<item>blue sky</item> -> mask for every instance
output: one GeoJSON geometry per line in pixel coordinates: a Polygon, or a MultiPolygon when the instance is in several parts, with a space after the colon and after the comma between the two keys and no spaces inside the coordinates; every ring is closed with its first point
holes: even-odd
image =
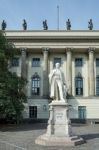
{"type": "Polygon", "coordinates": [[[66,21],[69,17],[70,18],[72,25],[72,29],[75,30],[84,29],[82,30],[87,29],[89,19],[91,18],[93,19],[94,27],[95,30],[99,29],[99,0],[0,0],[0,24],[4,18],[5,19],[7,23],[7,29],[22,29],[22,20],[25,19],[27,20],[28,25],[28,29],[33,30],[41,30],[42,28],[42,21],[46,19],[47,19],[49,28],[49,30],[53,30],[57,29],[57,5],[59,5],[60,13],[59,12],[60,22],[59,24],[60,30],[64,30],[66,25],[66,21]]]}

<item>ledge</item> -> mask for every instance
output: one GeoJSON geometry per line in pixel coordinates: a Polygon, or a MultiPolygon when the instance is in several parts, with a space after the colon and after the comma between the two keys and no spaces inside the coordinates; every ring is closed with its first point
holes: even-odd
{"type": "Polygon", "coordinates": [[[89,96],[85,97],[81,96],[80,97],[78,96],[72,96],[67,99],[98,99],[99,101],[99,96],[89,96]]]}
{"type": "Polygon", "coordinates": [[[66,31],[68,30],[45,30],[47,31],[43,30],[25,30],[27,31],[21,30],[5,30],[5,34],[8,39],[52,39],[50,40],[57,39],[87,39],[85,40],[92,39],[99,39],[99,30],[74,30],[66,31]]]}

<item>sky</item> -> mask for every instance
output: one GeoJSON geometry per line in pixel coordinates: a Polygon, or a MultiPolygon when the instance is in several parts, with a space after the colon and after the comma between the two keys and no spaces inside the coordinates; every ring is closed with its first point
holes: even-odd
{"type": "Polygon", "coordinates": [[[65,30],[66,28],[66,22],[68,18],[71,20],[72,30],[87,30],[88,28],[88,22],[91,18],[93,20],[94,30],[98,30],[99,28],[99,0],[0,0],[0,25],[3,19],[7,22],[7,29],[10,30],[20,30],[22,29],[22,25],[23,19],[26,19],[28,27],[28,30],[41,30],[43,29],[42,25],[42,21],[46,19],[47,19],[48,25],[49,30],[57,30],[57,6],[59,6],[59,29],[61,30],[65,30]]]}

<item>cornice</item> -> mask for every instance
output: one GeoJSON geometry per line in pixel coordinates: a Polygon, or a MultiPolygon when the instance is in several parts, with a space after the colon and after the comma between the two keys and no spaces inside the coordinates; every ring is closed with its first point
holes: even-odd
{"type": "Polygon", "coordinates": [[[29,30],[25,31],[21,30],[7,30],[6,29],[5,34],[7,38],[7,39],[16,40],[28,40],[32,39],[37,40],[41,40],[39,39],[44,40],[44,39],[47,40],[54,40],[52,39],[56,40],[54,39],[63,40],[71,39],[75,40],[73,39],[78,40],[76,39],[83,40],[83,39],[88,40],[93,39],[93,40],[97,39],[95,40],[99,39],[99,30],[91,30],[93,31],[85,30],[69,30],[71,31],[63,30],[58,30],[60,31],[54,30],[50,30],[46,31],[40,30],[29,30]]]}

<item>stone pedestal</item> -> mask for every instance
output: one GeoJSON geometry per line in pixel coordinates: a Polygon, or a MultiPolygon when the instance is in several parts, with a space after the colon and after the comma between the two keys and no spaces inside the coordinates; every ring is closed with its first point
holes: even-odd
{"type": "Polygon", "coordinates": [[[46,134],[39,136],[35,141],[36,145],[37,144],[48,146],[72,146],[82,144],[84,143],[84,140],[81,138],[77,136],[75,136],[73,135],[71,125],[68,114],[69,106],[67,103],[60,101],[53,101],[50,105],[50,116],[48,122],[47,130],[46,134]]]}

